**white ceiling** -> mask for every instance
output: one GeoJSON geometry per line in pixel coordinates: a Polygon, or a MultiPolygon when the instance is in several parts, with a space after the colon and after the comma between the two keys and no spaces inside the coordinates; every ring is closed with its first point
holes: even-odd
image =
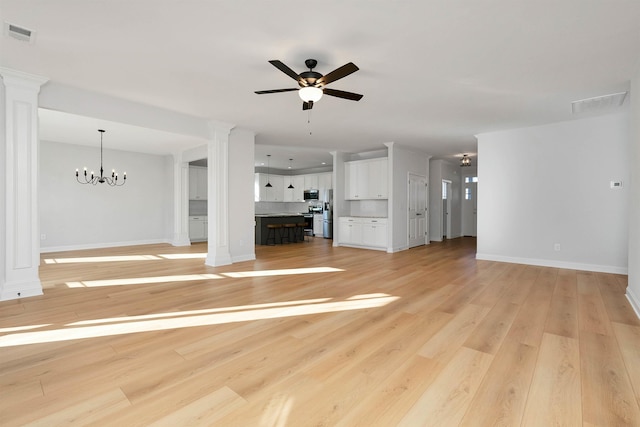
{"type": "MultiPolygon", "coordinates": [[[[0,66],[46,76],[55,82],[187,114],[234,124],[256,132],[257,155],[274,154],[277,146],[285,168],[289,157],[299,158],[296,146],[325,153],[335,149],[354,152],[380,149],[389,140],[443,158],[477,151],[474,134],[572,119],[571,101],[628,90],[628,80],[640,70],[640,2],[636,0],[483,0],[436,1],[432,0],[386,0],[326,1],[310,8],[298,1],[219,0],[215,1],[140,0],[136,1],[0,0],[0,20],[37,31],[33,45],[0,36],[0,66]],[[301,102],[295,92],[264,95],[253,94],[257,90],[297,87],[295,82],[266,61],[277,58],[299,73],[308,57],[319,60],[316,70],[324,74],[352,60],[361,70],[328,86],[365,95],[357,102],[324,96],[309,114],[301,110],[301,102]]],[[[140,134],[130,137],[131,150],[158,150],[150,143],[188,145],[198,141],[173,135],[162,137],[157,132],[147,139],[140,134]]],[[[44,119],[42,135],[56,135],[55,120],[44,119]]],[[[73,129],[80,119],[64,120],[73,129]]],[[[305,154],[301,154],[296,168],[302,167],[305,154]]],[[[67,142],[87,139],[66,137],[67,142]]]]}

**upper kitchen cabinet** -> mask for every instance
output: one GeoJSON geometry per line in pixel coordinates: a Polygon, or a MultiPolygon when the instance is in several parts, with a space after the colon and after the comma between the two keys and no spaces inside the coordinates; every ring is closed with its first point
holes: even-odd
{"type": "Polygon", "coordinates": [[[201,167],[189,166],[189,200],[207,200],[208,184],[207,180],[208,176],[207,172],[207,168],[201,167]]]}
{"type": "Polygon", "coordinates": [[[304,202],[304,176],[299,175],[297,176],[292,176],[284,177],[284,202],[304,202]],[[295,188],[288,188],[290,184],[295,188]]]}
{"type": "Polygon", "coordinates": [[[304,177],[304,190],[317,189],[319,188],[319,185],[318,174],[306,174],[308,175],[303,175],[304,177]]]}
{"type": "Polygon", "coordinates": [[[284,177],[279,175],[257,173],[255,176],[255,201],[259,201],[284,202],[284,177]],[[271,184],[271,187],[266,187],[267,182],[271,184]]]}
{"type": "Polygon", "coordinates": [[[384,199],[388,199],[388,158],[382,158],[354,161],[345,163],[345,192],[347,200],[384,199]]]}

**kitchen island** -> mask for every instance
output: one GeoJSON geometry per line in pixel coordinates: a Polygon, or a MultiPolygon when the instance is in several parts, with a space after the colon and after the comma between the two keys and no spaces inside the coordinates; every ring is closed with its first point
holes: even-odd
{"type": "MultiPolygon", "coordinates": [[[[271,214],[255,214],[255,243],[261,245],[266,245],[267,243],[268,230],[267,225],[272,224],[282,224],[293,223],[297,224],[306,222],[303,214],[279,213],[273,213],[271,214]]],[[[282,244],[280,230],[276,229],[275,232],[275,244],[282,244]]]]}

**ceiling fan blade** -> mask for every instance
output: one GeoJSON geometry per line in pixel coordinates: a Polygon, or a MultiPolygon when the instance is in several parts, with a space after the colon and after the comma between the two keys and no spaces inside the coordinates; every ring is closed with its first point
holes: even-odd
{"type": "Polygon", "coordinates": [[[357,66],[351,62],[344,65],[327,74],[320,78],[316,81],[316,85],[325,85],[342,78],[347,76],[359,70],[357,66]]]}
{"type": "Polygon", "coordinates": [[[363,96],[363,95],[351,92],[344,91],[333,89],[328,88],[324,88],[323,90],[323,94],[336,97],[350,100],[359,101],[363,96]]]}
{"type": "Polygon", "coordinates": [[[281,92],[296,91],[300,89],[296,88],[288,88],[286,89],[279,89],[271,90],[255,91],[256,94],[264,94],[277,93],[281,92]]]}
{"type": "Polygon", "coordinates": [[[303,102],[302,111],[303,109],[303,111],[312,109],[314,103],[313,101],[309,101],[307,102],[303,102]]]}
{"type": "Polygon", "coordinates": [[[286,74],[295,80],[299,82],[303,82],[306,87],[306,81],[300,78],[300,76],[294,71],[286,65],[280,61],[278,60],[270,60],[269,62],[274,66],[284,73],[286,74]]]}

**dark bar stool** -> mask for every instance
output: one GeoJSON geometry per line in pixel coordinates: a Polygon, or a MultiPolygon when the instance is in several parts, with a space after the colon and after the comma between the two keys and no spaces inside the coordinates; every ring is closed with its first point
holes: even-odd
{"type": "Polygon", "coordinates": [[[281,231],[281,241],[284,245],[284,240],[287,239],[287,242],[290,243],[295,242],[296,237],[295,234],[296,224],[292,223],[285,223],[287,224],[283,224],[283,228],[281,231]]]}
{"type": "Polygon", "coordinates": [[[306,223],[304,222],[300,222],[296,224],[295,233],[296,231],[296,241],[305,241],[305,229],[306,223]]]}
{"type": "Polygon", "coordinates": [[[268,246],[269,244],[270,239],[273,243],[272,245],[276,245],[276,233],[275,235],[276,230],[280,230],[280,236],[282,236],[281,231],[282,233],[282,224],[267,224],[267,226],[266,226],[268,230],[267,234],[267,238],[265,242],[268,246]]]}

